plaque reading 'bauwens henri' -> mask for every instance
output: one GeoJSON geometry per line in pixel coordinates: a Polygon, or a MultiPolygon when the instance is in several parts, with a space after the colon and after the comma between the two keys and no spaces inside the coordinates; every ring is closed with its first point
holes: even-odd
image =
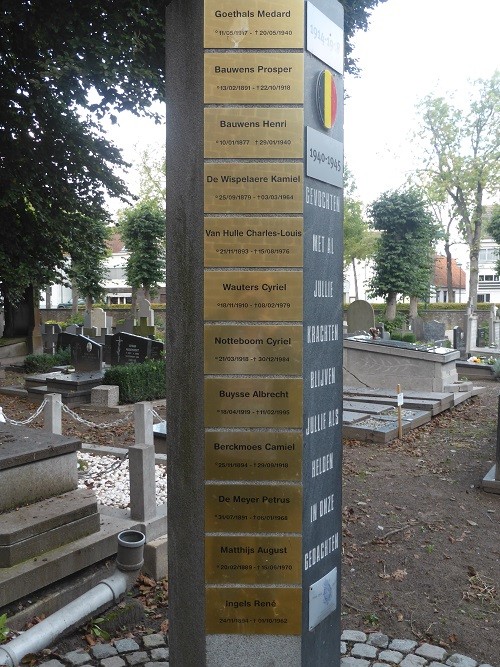
{"type": "Polygon", "coordinates": [[[205,48],[222,49],[234,48],[257,49],[269,49],[269,44],[272,39],[273,48],[287,49],[303,47],[304,39],[304,5],[303,0],[273,0],[272,6],[264,7],[260,0],[247,0],[239,5],[233,0],[205,0],[205,23],[204,44],[205,48]]]}
{"type": "Polygon", "coordinates": [[[285,326],[267,325],[245,326],[223,325],[205,325],[205,373],[210,374],[221,374],[228,373],[232,374],[263,375],[298,375],[302,373],[302,327],[290,325],[285,326]]]}
{"type": "Polygon", "coordinates": [[[302,432],[258,431],[208,431],[205,435],[205,459],[206,475],[208,479],[217,480],[229,480],[266,481],[279,480],[300,481],[302,473],[302,432]]]}
{"type": "Polygon", "coordinates": [[[227,104],[301,104],[303,100],[303,87],[304,63],[302,54],[262,53],[238,53],[206,53],[204,74],[205,80],[205,103],[210,104],[222,103],[227,104]]]}
{"type": "Polygon", "coordinates": [[[204,243],[205,267],[301,267],[303,263],[303,220],[299,217],[263,217],[225,218],[206,217],[204,243]]]}
{"type": "Polygon", "coordinates": [[[205,109],[205,157],[210,158],[297,158],[303,156],[303,110],[296,108],[275,108],[247,107],[243,108],[226,107],[205,109]]]}

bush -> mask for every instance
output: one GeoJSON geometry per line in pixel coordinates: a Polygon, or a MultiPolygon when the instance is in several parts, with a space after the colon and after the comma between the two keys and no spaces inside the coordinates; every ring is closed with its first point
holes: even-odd
{"type": "Polygon", "coordinates": [[[29,373],[39,373],[48,372],[55,366],[62,366],[71,364],[71,356],[69,348],[59,351],[55,355],[45,354],[34,354],[26,356],[24,364],[25,371],[29,373]]]}
{"type": "Polygon", "coordinates": [[[120,404],[135,403],[141,401],[147,401],[166,398],[166,365],[165,360],[150,360],[145,362],[137,364],[131,364],[115,366],[105,371],[103,384],[112,385],[117,385],[119,388],[119,400],[120,404]]]}
{"type": "Polygon", "coordinates": [[[410,332],[406,332],[402,334],[401,339],[402,341],[410,343],[415,343],[416,341],[416,337],[414,333],[410,332]]]}

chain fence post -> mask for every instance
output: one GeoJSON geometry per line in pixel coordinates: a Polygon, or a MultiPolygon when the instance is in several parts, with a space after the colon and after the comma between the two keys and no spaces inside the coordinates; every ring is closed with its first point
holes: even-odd
{"type": "Polygon", "coordinates": [[[45,404],[43,412],[44,420],[43,429],[52,433],[53,434],[62,435],[62,395],[55,393],[50,393],[45,395],[45,404]]]}

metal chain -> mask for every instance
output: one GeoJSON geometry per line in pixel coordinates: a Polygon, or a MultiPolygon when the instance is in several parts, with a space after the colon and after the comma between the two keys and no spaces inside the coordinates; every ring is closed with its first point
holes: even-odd
{"type": "Polygon", "coordinates": [[[5,421],[13,425],[25,425],[30,423],[34,421],[42,412],[48,400],[45,398],[33,415],[24,420],[19,421],[11,419],[3,413],[4,418],[5,416],[5,421]]]}
{"type": "Polygon", "coordinates": [[[70,409],[67,405],[61,402],[61,406],[62,410],[75,420],[89,427],[101,429],[105,429],[124,424],[131,419],[133,413],[128,413],[123,419],[117,420],[113,422],[100,424],[94,423],[81,417],[76,413],[70,409]]]}
{"type": "Polygon", "coordinates": [[[166,421],[165,420],[164,418],[153,409],[152,408],[150,412],[154,415],[152,416],[162,422],[166,421]]]}

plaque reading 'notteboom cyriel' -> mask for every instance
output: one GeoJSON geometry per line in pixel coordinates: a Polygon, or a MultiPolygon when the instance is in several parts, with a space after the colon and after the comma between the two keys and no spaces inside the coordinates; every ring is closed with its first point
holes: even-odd
{"type": "Polygon", "coordinates": [[[229,432],[211,431],[205,433],[205,474],[207,479],[219,480],[300,481],[302,473],[302,432],[287,432],[239,431],[229,432]]]}
{"type": "Polygon", "coordinates": [[[205,108],[205,129],[204,152],[206,158],[298,158],[303,156],[303,110],[296,108],[270,108],[252,107],[242,108],[227,107],[223,108],[205,108]]]}
{"type": "Polygon", "coordinates": [[[225,49],[242,47],[248,49],[268,48],[272,39],[272,48],[303,48],[304,4],[302,0],[273,0],[272,5],[261,0],[246,0],[238,5],[234,0],[205,0],[204,27],[204,48],[225,49]]]}
{"type": "Polygon", "coordinates": [[[264,321],[302,321],[302,297],[303,291],[302,276],[301,272],[281,271],[264,272],[260,271],[237,271],[210,272],[206,271],[204,280],[205,320],[264,321]]]}
{"type": "Polygon", "coordinates": [[[304,66],[302,54],[280,53],[206,53],[204,62],[205,104],[302,104],[304,96],[303,86],[304,66]]]}
{"type": "Polygon", "coordinates": [[[218,218],[206,217],[204,243],[205,267],[301,267],[303,262],[303,221],[301,217],[272,217],[218,218]]]}
{"type": "Polygon", "coordinates": [[[205,213],[301,213],[303,201],[303,167],[300,163],[206,163],[205,168],[205,178],[204,199],[205,213]]]}
{"type": "Polygon", "coordinates": [[[257,536],[208,536],[205,542],[205,560],[206,582],[211,584],[224,583],[231,583],[254,584],[258,581],[261,585],[272,584],[298,584],[301,579],[301,537],[257,536]]]}

